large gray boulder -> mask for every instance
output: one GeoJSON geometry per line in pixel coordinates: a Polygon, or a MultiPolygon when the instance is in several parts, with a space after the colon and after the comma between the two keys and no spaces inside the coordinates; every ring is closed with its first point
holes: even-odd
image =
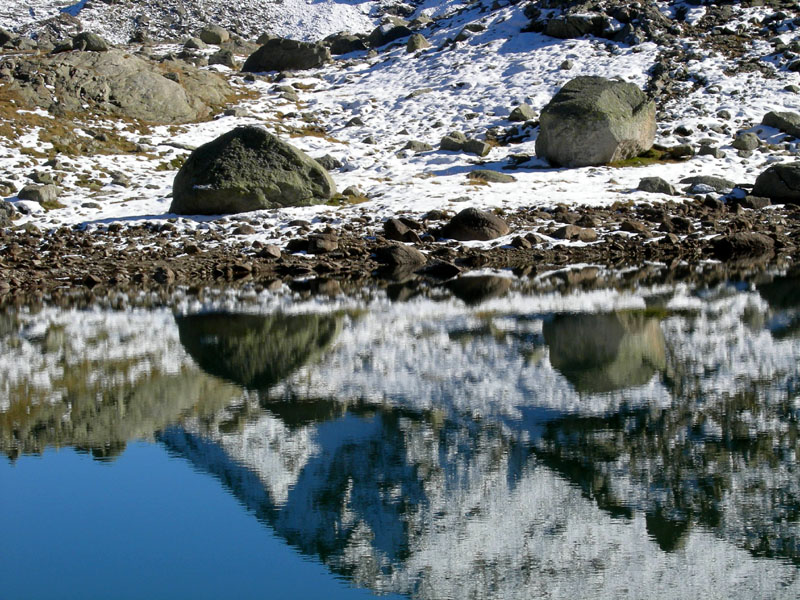
{"type": "Polygon", "coordinates": [[[40,107],[46,109],[57,106],[60,110],[80,113],[91,112],[132,118],[155,123],[184,123],[204,118],[215,112],[234,95],[234,91],[222,76],[195,68],[180,62],[158,64],[114,48],[104,52],[70,52],[47,56],[16,57],[12,64],[14,80],[9,84],[10,90],[21,102],[24,108],[40,107]],[[37,77],[26,76],[25,73],[38,73],[37,77]],[[171,71],[171,79],[165,76],[166,71],[171,71]]]}
{"type": "Polygon", "coordinates": [[[577,77],[564,85],[543,110],[540,117],[540,132],[536,142],[536,154],[557,166],[576,167],[606,164],[636,156],[652,148],[656,132],[655,104],[634,84],[592,76],[577,77]]]}
{"type": "Polygon", "coordinates": [[[266,40],[264,44],[247,59],[242,69],[245,72],[256,72],[294,70],[302,70],[316,68],[331,60],[331,53],[329,48],[320,43],[308,43],[285,38],[272,38],[266,40]]]}
{"type": "Polygon", "coordinates": [[[173,199],[170,211],[179,214],[228,214],[290,206],[310,205],[325,201],[336,192],[335,184],[325,169],[302,151],[280,140],[260,126],[239,127],[196,149],[176,175],[173,185],[173,199]]]}
{"type": "Polygon", "coordinates": [[[752,193],[755,196],[766,197],[777,203],[783,203],[800,204],[800,161],[791,163],[777,164],[771,166],[757,177],[752,193]]]}

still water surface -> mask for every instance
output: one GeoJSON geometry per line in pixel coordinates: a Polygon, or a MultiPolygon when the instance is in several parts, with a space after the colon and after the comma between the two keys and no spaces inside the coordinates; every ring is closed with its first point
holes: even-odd
{"type": "Polygon", "coordinates": [[[4,531],[0,566],[1,598],[370,598],[376,594],[400,598],[795,598],[800,596],[800,475],[797,470],[800,405],[800,281],[795,274],[773,273],[744,281],[638,283],[625,275],[599,286],[596,273],[568,272],[526,283],[497,276],[471,277],[436,288],[408,285],[333,297],[311,296],[287,289],[244,296],[180,297],[170,308],[10,309],[0,316],[0,445],[0,507],[4,531]]]}

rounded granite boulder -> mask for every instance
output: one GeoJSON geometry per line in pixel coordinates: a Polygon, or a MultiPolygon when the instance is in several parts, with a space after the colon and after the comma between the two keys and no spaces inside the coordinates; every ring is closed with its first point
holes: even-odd
{"type": "Polygon", "coordinates": [[[606,164],[634,157],[650,149],[654,143],[656,129],[655,104],[635,84],[592,76],[582,76],[574,79],[564,85],[545,107],[540,116],[540,132],[536,142],[536,155],[557,166],[570,167],[580,167],[606,164]]]}
{"type": "Polygon", "coordinates": [[[175,177],[173,185],[173,198],[170,211],[179,214],[228,214],[292,206],[303,206],[324,202],[336,193],[335,184],[326,170],[308,155],[257,126],[246,126],[237,128],[194,150],[175,177]]]}

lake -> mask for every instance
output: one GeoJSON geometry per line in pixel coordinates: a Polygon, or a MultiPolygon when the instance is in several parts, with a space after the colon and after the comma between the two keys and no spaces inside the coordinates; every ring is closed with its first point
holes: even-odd
{"type": "Polygon", "coordinates": [[[678,276],[664,267],[615,273],[585,266],[520,279],[505,273],[481,273],[435,285],[412,281],[355,290],[314,280],[242,292],[178,292],[166,306],[141,297],[116,297],[82,307],[8,306],[0,312],[0,502],[4,530],[0,568],[3,599],[66,598],[518,598],[795,598],[800,596],[800,475],[797,463],[800,408],[800,272],[777,271],[740,277],[678,276]]]}

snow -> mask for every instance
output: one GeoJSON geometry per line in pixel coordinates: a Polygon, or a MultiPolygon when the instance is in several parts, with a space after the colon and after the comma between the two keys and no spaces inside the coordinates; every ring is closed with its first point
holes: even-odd
{"type": "MultiPolygon", "coordinates": [[[[768,110],[798,110],[797,96],[783,90],[786,83],[800,83],[799,74],[777,71],[772,79],[757,73],[726,74],[729,59],[700,51],[687,66],[689,72],[707,78],[708,85],[690,92],[686,98],[665,107],[657,142],[668,145],[712,137],[728,153],[724,160],[700,155],[685,163],[658,164],[640,168],[595,167],[576,169],[554,169],[535,157],[513,173],[517,182],[474,186],[465,176],[473,168],[503,169],[513,154],[534,155],[535,131],[521,144],[495,147],[485,159],[459,153],[435,150],[415,155],[401,149],[408,140],[420,140],[437,147],[442,136],[455,129],[480,138],[489,127],[508,127],[507,115],[522,101],[539,111],[563,83],[578,75],[621,77],[642,86],[659,50],[652,42],[633,48],[592,39],[557,41],[539,34],[520,32],[528,22],[517,6],[483,14],[479,6],[455,12],[457,4],[422,6],[422,13],[437,7],[453,15],[426,33],[435,48],[411,55],[401,46],[372,58],[346,57],[322,68],[301,73],[280,83],[315,83],[314,89],[300,91],[299,106],[276,97],[266,82],[247,84],[260,98],[242,103],[250,117],[224,117],[179,128],[156,127],[149,137],[158,159],[137,156],[99,156],[80,158],[79,165],[90,172],[122,171],[132,178],[136,187],[125,189],[109,185],[92,195],[101,208],[86,208],[87,192],[68,176],[61,201],[66,208],[28,216],[24,219],[42,228],[81,224],[90,230],[120,219],[130,223],[167,220],[174,170],[158,171],[156,167],[188,152],[181,147],[196,147],[242,124],[260,124],[284,137],[287,127],[303,128],[309,115],[326,131],[326,138],[309,135],[291,138],[291,142],[313,156],[331,154],[345,164],[332,174],[339,190],[355,184],[371,200],[355,206],[318,206],[251,213],[221,223],[209,218],[180,218],[177,229],[190,232],[203,222],[215,229],[233,228],[237,218],[259,219],[264,228],[251,238],[267,243],[285,243],[290,233],[286,226],[290,220],[327,217],[333,226],[364,214],[380,220],[398,215],[418,216],[434,208],[459,210],[467,204],[478,208],[509,210],[565,204],[608,205],[618,201],[664,201],[666,197],[636,191],[640,178],[658,175],[675,184],[689,175],[712,174],[749,184],[772,161],[791,160],[794,154],[768,153],[741,159],[729,145],[736,130],[754,131],[766,142],[777,143],[783,136],[758,124],[768,110]],[[451,48],[436,50],[471,21],[488,25],[488,29],[451,48]],[[730,134],[703,131],[722,109],[731,111],[730,134]],[[677,137],[672,130],[681,123],[695,131],[689,137],[677,137]],[[355,115],[366,121],[364,127],[345,127],[355,115]],[[557,68],[569,56],[576,65],[568,72],[557,68]],[[377,144],[362,143],[367,134],[377,139],[377,144]]],[[[30,159],[15,147],[0,159],[0,174],[21,187],[30,159]]],[[[25,148],[42,147],[35,131],[19,140],[25,148]]],[[[308,20],[332,3],[304,4],[308,20]]],[[[332,29],[348,29],[351,21],[335,16],[332,29]]],[[[337,5],[363,14],[359,4],[337,5]]],[[[473,245],[507,244],[510,238],[473,245]]],[[[287,15],[292,14],[294,3],[283,3],[287,15]]],[[[753,57],[764,50],[754,45],[753,57]]],[[[750,9],[740,9],[744,21],[750,9]]],[[[165,52],[178,47],[158,48],[165,52]]]]}

